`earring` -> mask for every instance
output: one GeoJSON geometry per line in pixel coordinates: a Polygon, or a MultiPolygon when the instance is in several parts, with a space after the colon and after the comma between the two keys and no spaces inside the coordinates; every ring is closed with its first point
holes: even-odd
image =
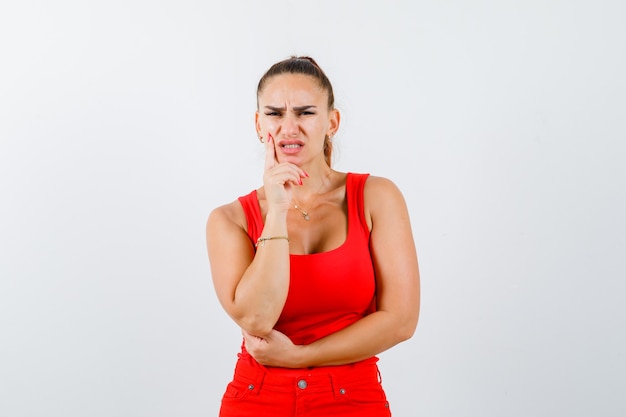
{"type": "Polygon", "coordinates": [[[263,136],[260,136],[258,137],[260,142],[263,143],[264,143],[264,141],[263,136]]]}

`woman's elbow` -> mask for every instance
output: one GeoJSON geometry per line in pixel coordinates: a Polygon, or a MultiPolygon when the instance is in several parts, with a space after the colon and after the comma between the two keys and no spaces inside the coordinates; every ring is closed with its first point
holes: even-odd
{"type": "Polygon", "coordinates": [[[399,327],[397,336],[400,342],[402,342],[412,338],[415,333],[419,318],[419,314],[415,314],[408,317],[406,317],[401,323],[399,327]]]}
{"type": "Polygon", "coordinates": [[[415,327],[405,326],[403,326],[397,333],[397,339],[398,343],[400,343],[408,340],[412,338],[415,332],[415,327]]]}
{"type": "Polygon", "coordinates": [[[250,334],[259,337],[263,337],[269,334],[273,329],[275,325],[275,321],[270,320],[264,317],[257,315],[252,315],[247,317],[243,317],[237,320],[236,321],[240,328],[244,330],[250,334]]]}

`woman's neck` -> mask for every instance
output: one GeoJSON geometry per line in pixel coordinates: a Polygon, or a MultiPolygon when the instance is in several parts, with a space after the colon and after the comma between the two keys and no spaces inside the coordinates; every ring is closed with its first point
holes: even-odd
{"type": "Polygon", "coordinates": [[[324,164],[323,166],[309,167],[302,167],[309,176],[302,179],[303,185],[293,189],[293,196],[298,200],[302,202],[309,200],[318,195],[328,192],[332,187],[334,172],[328,165],[324,164]]]}

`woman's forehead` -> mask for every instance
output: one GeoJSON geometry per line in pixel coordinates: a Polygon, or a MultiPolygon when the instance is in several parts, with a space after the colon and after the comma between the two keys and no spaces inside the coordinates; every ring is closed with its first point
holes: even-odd
{"type": "Polygon", "coordinates": [[[283,100],[288,99],[292,100],[297,99],[303,99],[316,101],[319,100],[325,100],[326,93],[315,78],[311,76],[303,74],[295,74],[287,73],[276,75],[269,79],[259,97],[263,101],[283,100]]]}

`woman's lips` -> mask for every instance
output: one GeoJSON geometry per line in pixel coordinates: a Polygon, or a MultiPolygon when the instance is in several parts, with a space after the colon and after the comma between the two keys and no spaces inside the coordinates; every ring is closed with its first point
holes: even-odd
{"type": "Polygon", "coordinates": [[[300,142],[288,142],[284,141],[286,142],[282,142],[278,145],[284,154],[295,154],[299,152],[303,147],[304,145],[300,142]]]}

